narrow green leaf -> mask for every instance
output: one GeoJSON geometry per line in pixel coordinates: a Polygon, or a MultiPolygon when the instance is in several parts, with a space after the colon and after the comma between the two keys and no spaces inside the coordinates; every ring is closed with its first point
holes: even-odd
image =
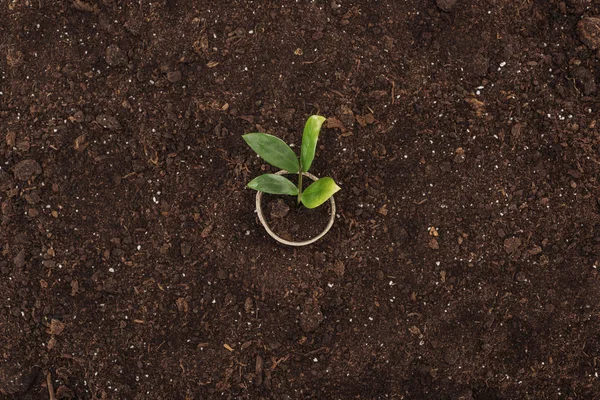
{"type": "Polygon", "coordinates": [[[261,133],[250,133],[242,136],[248,145],[261,157],[268,163],[276,167],[287,171],[291,173],[295,173],[299,172],[299,165],[297,157],[293,150],[282,140],[272,135],[261,133]]]}
{"type": "Polygon", "coordinates": [[[265,193],[275,194],[298,195],[298,188],[288,179],[280,175],[272,174],[264,174],[259,176],[248,183],[248,187],[265,193]]]}
{"type": "Polygon", "coordinates": [[[315,208],[319,206],[329,199],[334,194],[341,189],[334,181],[331,177],[324,177],[314,182],[306,188],[302,194],[301,202],[308,208],[315,208]]]}
{"type": "Polygon", "coordinates": [[[311,165],[315,155],[316,147],[321,127],[326,118],[314,114],[313,116],[309,117],[305,125],[303,133],[301,149],[301,156],[300,156],[302,171],[307,172],[311,165]]]}

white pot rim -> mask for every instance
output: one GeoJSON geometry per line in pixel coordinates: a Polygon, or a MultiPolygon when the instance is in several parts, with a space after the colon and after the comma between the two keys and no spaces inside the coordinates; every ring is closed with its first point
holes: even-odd
{"type": "MultiPolygon", "coordinates": [[[[333,196],[330,197],[330,218],[326,227],[323,231],[313,238],[303,241],[289,241],[282,238],[273,232],[269,226],[262,209],[262,202],[263,192],[258,191],[256,195],[256,211],[261,223],[269,235],[280,243],[290,246],[305,246],[313,243],[322,238],[331,228],[335,220],[336,207],[333,196]]],[[[314,181],[318,180],[319,178],[307,172],[302,172],[303,175],[314,181]]],[[[275,174],[278,175],[293,174],[284,170],[280,170],[275,174]]]]}

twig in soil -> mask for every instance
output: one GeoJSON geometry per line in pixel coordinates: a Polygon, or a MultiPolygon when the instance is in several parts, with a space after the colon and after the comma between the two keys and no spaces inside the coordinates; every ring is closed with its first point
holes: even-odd
{"type": "Polygon", "coordinates": [[[48,391],[49,393],[49,399],[52,400],[56,400],[56,399],[52,382],[51,372],[48,372],[46,378],[48,391]]]}
{"type": "Polygon", "coordinates": [[[288,355],[279,359],[275,359],[275,357],[271,357],[271,360],[273,364],[271,365],[270,370],[272,371],[281,363],[286,361],[290,356],[291,355],[288,355]]]}
{"type": "Polygon", "coordinates": [[[391,79],[390,79],[384,75],[383,77],[389,82],[390,82],[392,86],[391,91],[391,103],[392,105],[395,104],[395,81],[391,79]]]}
{"type": "Polygon", "coordinates": [[[414,204],[419,205],[424,204],[427,200],[428,199],[423,199],[423,200],[418,202],[414,201],[413,202],[414,204]]]}
{"type": "Polygon", "coordinates": [[[302,64],[311,64],[318,63],[322,62],[326,60],[326,58],[321,59],[320,60],[318,56],[317,58],[314,59],[316,60],[310,61],[303,61],[302,64]]]}
{"type": "Polygon", "coordinates": [[[304,354],[306,356],[311,356],[315,354],[319,353],[323,351],[328,352],[329,350],[329,348],[324,346],[317,349],[316,349],[304,354]]]}
{"type": "Polygon", "coordinates": [[[343,99],[347,98],[346,97],[345,95],[338,91],[333,89],[332,89],[329,91],[339,96],[343,99]]]}

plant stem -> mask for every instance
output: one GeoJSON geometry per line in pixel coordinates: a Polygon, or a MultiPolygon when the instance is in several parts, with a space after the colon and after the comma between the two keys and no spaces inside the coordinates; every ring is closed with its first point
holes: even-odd
{"type": "Polygon", "coordinates": [[[299,175],[298,185],[298,189],[297,206],[299,206],[300,205],[302,192],[302,181],[303,175],[302,170],[300,170],[299,175]]]}

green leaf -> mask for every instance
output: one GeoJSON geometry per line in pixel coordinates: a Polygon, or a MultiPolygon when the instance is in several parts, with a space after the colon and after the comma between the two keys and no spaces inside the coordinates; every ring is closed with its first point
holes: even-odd
{"type": "Polygon", "coordinates": [[[280,175],[272,174],[264,174],[259,176],[248,183],[248,187],[265,193],[275,194],[298,195],[298,188],[288,179],[280,175]]]}
{"type": "Polygon", "coordinates": [[[301,202],[308,208],[315,208],[319,206],[329,199],[332,195],[341,189],[334,181],[331,177],[324,177],[314,182],[306,188],[302,194],[301,202]]]}
{"type": "Polygon", "coordinates": [[[315,154],[317,142],[321,127],[326,118],[314,114],[313,116],[309,117],[305,125],[303,133],[301,149],[301,156],[300,156],[302,171],[307,172],[312,164],[315,154]]]}
{"type": "Polygon", "coordinates": [[[261,133],[250,133],[242,136],[248,145],[261,157],[268,163],[276,167],[287,171],[291,173],[299,173],[299,165],[297,157],[293,150],[282,140],[272,135],[261,133]]]}

